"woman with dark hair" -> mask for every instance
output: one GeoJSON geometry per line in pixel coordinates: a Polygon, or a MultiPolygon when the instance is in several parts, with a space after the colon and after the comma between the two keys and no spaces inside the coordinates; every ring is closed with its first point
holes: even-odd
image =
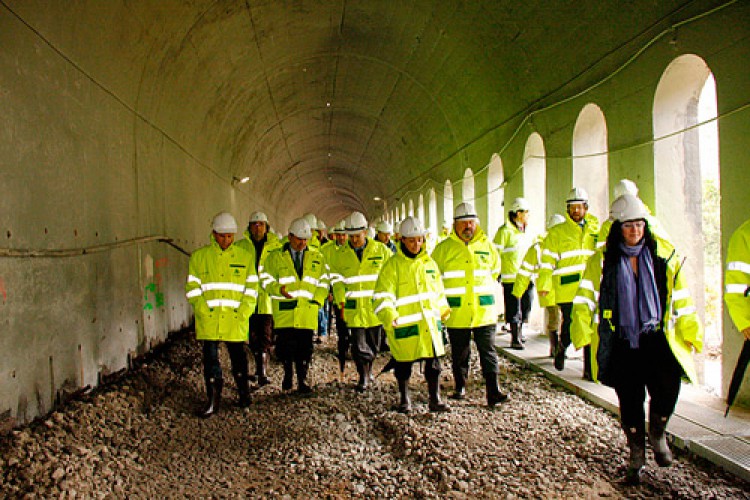
{"type": "Polygon", "coordinates": [[[619,400],[620,417],[630,451],[626,480],[637,485],[646,462],[646,435],[644,406],[646,390],[650,396],[648,437],[658,466],[666,467],[673,461],[666,439],[666,425],[676,406],[682,377],[694,383],[697,379],[693,361],[693,350],[702,351],[703,335],[688,289],[680,272],[682,266],[672,246],[651,233],[647,220],[650,216],[644,204],[637,197],[627,194],[613,201],[611,212],[615,219],[604,247],[591,257],[574,301],[571,336],[576,349],[590,344],[596,354],[592,370],[594,379],[614,388],[619,400]]]}

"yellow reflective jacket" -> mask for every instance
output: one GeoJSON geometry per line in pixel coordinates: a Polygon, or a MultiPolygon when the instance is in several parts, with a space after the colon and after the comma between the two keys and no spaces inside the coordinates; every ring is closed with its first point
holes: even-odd
{"type": "Polygon", "coordinates": [[[555,303],[559,304],[572,302],[589,258],[595,251],[599,226],[597,218],[587,212],[585,219],[585,224],[582,228],[566,214],[566,221],[550,228],[543,244],[542,260],[539,270],[539,276],[537,282],[538,292],[554,292],[555,303]]]}
{"type": "Polygon", "coordinates": [[[449,328],[471,328],[495,324],[499,313],[496,301],[497,279],[500,273],[500,257],[484,232],[478,227],[472,240],[466,244],[456,235],[455,230],[432,251],[432,257],[440,269],[448,303],[451,308],[451,315],[445,324],[449,328]]]}
{"type": "Polygon", "coordinates": [[[750,277],[750,219],[739,227],[731,236],[727,252],[725,278],[725,292],[724,299],[733,322],[739,331],[743,331],[750,326],[750,277]]]}
{"type": "Polygon", "coordinates": [[[387,246],[380,242],[366,237],[366,245],[363,251],[361,263],[357,256],[355,251],[348,243],[342,246],[334,255],[329,265],[333,276],[332,282],[335,304],[344,303],[344,319],[348,327],[355,328],[367,328],[377,326],[382,323],[373,311],[373,291],[380,272],[385,262],[394,254],[387,246]]]}
{"type": "Polygon", "coordinates": [[[501,281],[504,283],[514,283],[523,258],[532,241],[531,236],[521,230],[507,218],[505,224],[498,229],[493,242],[496,249],[501,258],[501,281]]]}
{"type": "Polygon", "coordinates": [[[322,254],[317,250],[308,248],[304,253],[302,275],[301,279],[297,274],[291,256],[289,245],[287,242],[284,246],[270,252],[261,268],[260,275],[261,285],[272,300],[272,308],[274,320],[274,329],[289,328],[316,330],[318,326],[318,310],[327,298],[329,286],[328,266],[322,254]],[[286,286],[286,292],[290,294],[292,298],[287,298],[281,294],[281,286],[286,286]]]}
{"type": "MultiPolygon", "coordinates": [[[[694,383],[698,380],[694,366],[692,348],[701,353],[703,346],[703,331],[687,286],[680,271],[682,265],[674,250],[668,247],[662,248],[657,239],[657,250],[654,265],[665,269],[665,283],[659,283],[658,271],[656,271],[657,285],[661,291],[666,289],[666,297],[663,309],[662,328],[672,351],[688,379],[694,383]]],[[[589,260],[582,280],[573,304],[571,331],[571,339],[576,348],[592,345],[592,375],[595,380],[600,380],[607,385],[612,385],[613,380],[609,379],[607,373],[600,373],[599,360],[608,355],[611,342],[600,342],[601,338],[609,338],[617,334],[615,327],[617,323],[616,312],[611,308],[602,311],[600,289],[602,278],[605,247],[598,250],[589,260]]]]}
{"type": "MultiPolygon", "coordinates": [[[[537,237],[526,253],[517,274],[512,293],[516,298],[521,298],[528,288],[531,282],[536,282],[539,272],[539,268],[541,264],[543,237],[537,237]]],[[[538,297],[540,306],[545,307],[551,306],[555,304],[554,291],[552,291],[546,295],[538,297]]]]}
{"type": "MultiPolygon", "coordinates": [[[[258,267],[262,266],[270,251],[280,248],[281,244],[277,236],[269,232],[266,235],[266,240],[260,258],[258,267]]],[[[263,288],[259,287],[259,293],[256,311],[259,314],[272,314],[272,303],[270,298],[263,288]]],[[[244,238],[234,243],[252,254],[252,261],[254,265],[257,260],[256,250],[248,230],[243,233],[244,238]]]]}
{"type": "Polygon", "coordinates": [[[190,257],[189,264],[188,278],[185,289],[187,298],[194,308],[196,324],[196,339],[201,340],[213,340],[239,342],[248,340],[249,318],[255,308],[258,292],[258,277],[250,253],[233,243],[223,252],[217,242],[212,239],[212,243],[195,251],[190,257]]]}
{"type": "Polygon", "coordinates": [[[415,258],[410,258],[400,252],[389,259],[382,268],[376,284],[373,297],[375,312],[382,323],[386,332],[391,353],[396,361],[411,361],[445,355],[445,349],[442,336],[440,317],[450,310],[445,296],[438,266],[423,249],[415,258]]]}

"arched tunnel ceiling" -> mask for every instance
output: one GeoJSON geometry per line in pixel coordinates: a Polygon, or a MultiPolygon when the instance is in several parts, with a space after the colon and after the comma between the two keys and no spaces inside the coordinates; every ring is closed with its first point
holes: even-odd
{"type": "MultiPolygon", "coordinates": [[[[78,28],[66,36],[96,38],[90,31],[108,29],[124,60],[143,59],[129,64],[139,85],[134,100],[137,110],[195,156],[226,178],[250,176],[253,193],[262,193],[293,216],[312,210],[330,224],[355,208],[373,214],[382,207],[373,197],[383,197],[392,202],[430,177],[441,183],[446,178],[458,178],[465,168],[482,168],[501,145],[477,140],[509,120],[580,90],[628,58],[654,29],[661,29],[694,2],[662,0],[551,2],[547,0],[396,1],[390,0],[275,0],[197,1],[187,2],[125,2],[116,8],[89,1],[68,10],[66,22],[78,28]]],[[[36,17],[44,15],[20,4],[17,9],[36,17]]]]}

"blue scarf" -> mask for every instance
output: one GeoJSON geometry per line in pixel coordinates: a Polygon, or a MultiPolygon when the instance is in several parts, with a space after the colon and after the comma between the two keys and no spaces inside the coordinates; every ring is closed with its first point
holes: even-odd
{"type": "Polygon", "coordinates": [[[639,348],[640,334],[657,329],[662,313],[654,275],[653,256],[642,240],[638,245],[630,247],[620,242],[621,255],[617,270],[617,296],[619,312],[619,328],[622,336],[629,341],[630,347],[634,349],[639,348]],[[630,262],[630,257],[637,257],[638,276],[636,276],[630,262]]]}

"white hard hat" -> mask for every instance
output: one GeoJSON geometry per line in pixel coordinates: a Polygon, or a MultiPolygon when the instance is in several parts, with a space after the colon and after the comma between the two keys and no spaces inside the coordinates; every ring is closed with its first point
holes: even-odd
{"type": "Polygon", "coordinates": [[[476,212],[472,204],[467,202],[463,202],[456,207],[454,214],[454,221],[461,220],[478,219],[476,212]]]}
{"type": "Polygon", "coordinates": [[[332,231],[330,232],[333,234],[345,234],[345,221],[346,220],[342,219],[341,220],[337,222],[334,226],[332,231]]]}
{"type": "Polygon", "coordinates": [[[615,199],[610,208],[610,212],[615,220],[621,222],[640,219],[646,219],[649,215],[648,210],[640,199],[630,194],[625,194],[615,199]]]}
{"type": "Polygon", "coordinates": [[[367,228],[367,236],[372,239],[374,239],[376,235],[376,231],[375,228],[370,226],[370,227],[367,228]]]}
{"type": "Polygon", "coordinates": [[[409,216],[401,222],[400,227],[400,233],[403,238],[408,238],[422,236],[426,235],[426,231],[421,221],[415,217],[409,216]]]}
{"type": "Polygon", "coordinates": [[[622,179],[618,181],[614,188],[614,197],[617,198],[625,194],[629,194],[634,196],[638,196],[638,189],[635,183],[628,179],[622,179]]]}
{"type": "Polygon", "coordinates": [[[310,226],[308,222],[305,218],[299,218],[294,220],[291,224],[289,228],[289,233],[301,239],[310,239],[312,236],[312,231],[310,226]]]}
{"type": "Polygon", "coordinates": [[[235,219],[230,213],[226,212],[221,212],[214,216],[212,223],[212,229],[217,233],[223,234],[230,233],[237,233],[237,224],[235,219]]]}
{"type": "Polygon", "coordinates": [[[355,211],[350,214],[345,220],[345,232],[348,234],[355,234],[366,230],[368,226],[367,221],[365,217],[362,213],[355,211]]]}
{"type": "Polygon", "coordinates": [[[404,222],[402,221],[397,221],[399,222],[395,222],[393,228],[393,233],[396,234],[401,234],[400,232],[401,222],[404,222]]]}
{"type": "Polygon", "coordinates": [[[376,230],[379,232],[385,233],[389,234],[393,232],[393,229],[391,224],[387,221],[380,221],[376,226],[376,230]]]}
{"type": "Polygon", "coordinates": [[[326,226],[324,222],[320,219],[318,219],[316,229],[322,231],[326,230],[326,226]]]}
{"type": "Polygon", "coordinates": [[[566,219],[563,215],[558,214],[554,214],[549,217],[549,218],[547,222],[546,227],[549,231],[550,228],[562,223],[564,223],[566,219]]]}
{"type": "Polygon", "coordinates": [[[574,187],[570,191],[566,199],[566,203],[570,204],[575,203],[588,203],[589,199],[588,193],[582,188],[574,187]]]}
{"type": "Polygon", "coordinates": [[[315,215],[311,213],[306,213],[303,217],[307,222],[311,229],[313,228],[317,228],[318,223],[318,219],[315,215]]]}
{"type": "Polygon", "coordinates": [[[256,211],[251,214],[249,219],[249,223],[259,222],[263,222],[268,223],[268,219],[265,213],[264,213],[260,211],[256,211]]]}
{"type": "Polygon", "coordinates": [[[522,211],[529,211],[530,207],[528,202],[524,197],[515,198],[511,206],[511,211],[515,212],[522,211]]]}

